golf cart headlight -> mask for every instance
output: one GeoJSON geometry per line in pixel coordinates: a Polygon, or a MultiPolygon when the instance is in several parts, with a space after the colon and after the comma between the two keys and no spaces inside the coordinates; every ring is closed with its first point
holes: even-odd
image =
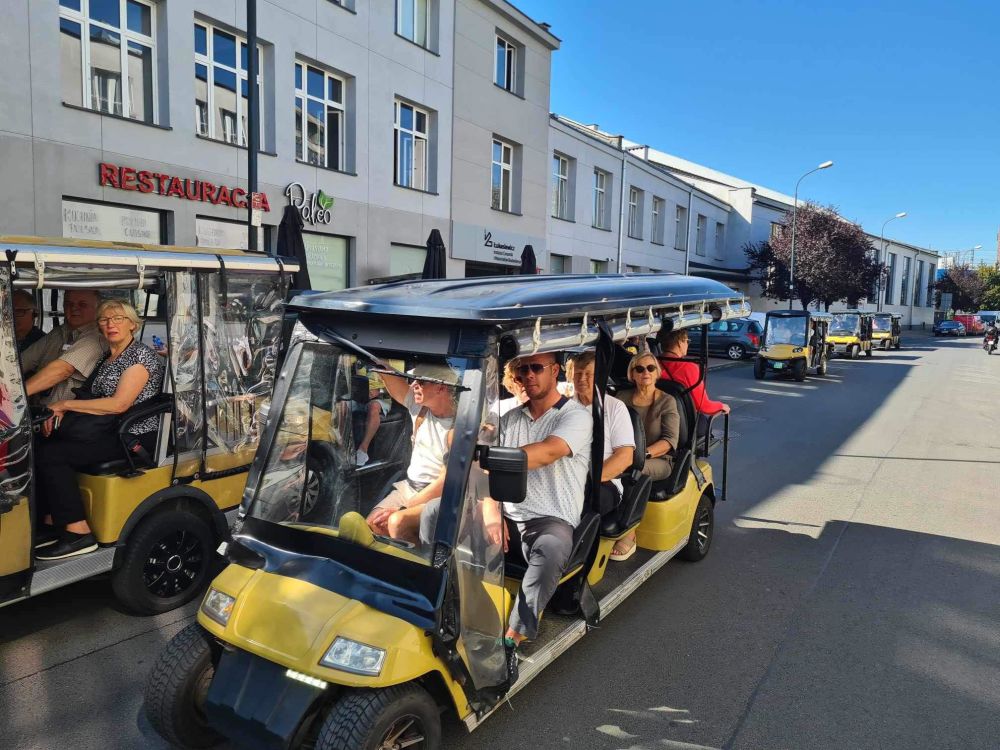
{"type": "Polygon", "coordinates": [[[797,347],[793,349],[793,353],[799,353],[803,352],[803,347],[797,347]]]}
{"type": "Polygon", "coordinates": [[[236,598],[212,588],[207,593],[201,607],[202,611],[213,620],[221,625],[225,626],[231,616],[236,598]]]}
{"type": "Polygon", "coordinates": [[[385,650],[363,644],[341,637],[337,637],[320,662],[321,665],[357,674],[376,676],[380,674],[384,662],[385,650]]]}

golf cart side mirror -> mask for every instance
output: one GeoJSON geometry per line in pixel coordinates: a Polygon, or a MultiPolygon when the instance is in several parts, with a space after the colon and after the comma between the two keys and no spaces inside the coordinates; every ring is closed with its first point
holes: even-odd
{"type": "Polygon", "coordinates": [[[489,473],[489,495],[498,502],[519,503],[525,501],[527,480],[527,456],[524,450],[520,448],[488,446],[480,445],[478,449],[480,467],[489,473]]]}

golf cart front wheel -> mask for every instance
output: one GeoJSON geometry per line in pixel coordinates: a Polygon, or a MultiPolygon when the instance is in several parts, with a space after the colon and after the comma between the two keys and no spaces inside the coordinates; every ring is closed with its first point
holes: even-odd
{"type": "Polygon", "coordinates": [[[410,750],[438,750],[441,746],[441,727],[438,706],[428,692],[417,684],[410,683],[382,689],[362,689],[347,691],[334,703],[322,724],[315,745],[316,750],[395,750],[403,748],[410,750]]]}
{"type": "Polygon", "coordinates": [[[764,379],[765,373],[766,365],[764,361],[761,357],[757,357],[754,362],[754,377],[759,380],[764,379]]]}
{"type": "Polygon", "coordinates": [[[209,748],[221,743],[224,739],[208,725],[203,707],[215,670],[209,635],[195,622],[178,632],[157,659],[146,684],[144,699],[145,713],[151,725],[162,737],[175,746],[186,748],[209,748]]]}

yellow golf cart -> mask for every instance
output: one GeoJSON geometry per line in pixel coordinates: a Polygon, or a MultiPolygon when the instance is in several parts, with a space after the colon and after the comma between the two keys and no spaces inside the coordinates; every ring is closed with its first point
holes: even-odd
{"type": "Polygon", "coordinates": [[[829,325],[828,341],[832,346],[832,354],[839,354],[851,359],[858,359],[862,353],[867,357],[871,357],[873,353],[873,313],[856,310],[849,310],[833,314],[829,325]]]}
{"type": "Polygon", "coordinates": [[[885,350],[894,349],[900,349],[901,343],[901,323],[902,315],[897,313],[887,313],[881,312],[873,314],[873,347],[880,348],[885,350]]]}
{"type": "MultiPolygon", "coordinates": [[[[289,305],[298,317],[227,555],[230,565],[209,587],[195,622],[177,634],[155,663],[146,686],[145,711],[153,727],[175,746],[204,748],[226,740],[242,749],[272,747],[348,750],[440,746],[442,712],[453,712],[471,730],[579,639],[596,625],[674,555],[697,561],[710,551],[715,501],[724,498],[696,432],[696,414],[688,388],[662,381],[659,386],[678,403],[682,423],[673,475],[654,486],[639,471],[645,456],[640,426],[633,466],[623,477],[624,490],[619,506],[599,512],[598,498],[588,493],[560,587],[545,613],[537,640],[516,652],[526,657],[515,671],[502,638],[525,565],[514,539],[507,554],[485,532],[480,508],[485,497],[516,504],[525,498],[527,462],[522,448],[501,447],[500,376],[504,363],[517,356],[595,348],[595,437],[591,455],[591,484],[597,487],[603,463],[601,397],[609,376],[632,356],[620,345],[634,337],[650,338],[663,327],[686,328],[747,315],[750,307],[723,284],[707,279],[660,274],[590,276],[535,276],[407,282],[295,298],[289,305]],[[395,359],[405,361],[390,374],[427,383],[430,369],[454,374],[455,419],[436,528],[418,540],[374,535],[364,518],[399,472],[377,456],[358,468],[350,414],[365,410],[368,383],[358,381],[359,368],[384,368],[395,359]],[[607,565],[614,541],[636,528],[639,551],[628,560],[607,565]],[[309,477],[316,472],[324,478],[320,497],[308,500],[309,477]],[[380,481],[362,482],[357,472],[374,471],[380,481]]],[[[392,432],[405,467],[409,461],[411,414],[402,409],[402,432],[392,432]]],[[[394,427],[396,403],[385,416],[394,427]]]]}
{"type": "Polygon", "coordinates": [[[197,596],[212,575],[216,548],[228,535],[229,517],[235,517],[259,433],[256,414],[269,397],[276,364],[288,272],[298,269],[270,257],[245,252],[32,238],[0,238],[0,250],[7,258],[0,266],[0,551],[0,606],[108,572],[118,599],[133,612],[149,614],[170,610],[197,596]],[[34,559],[35,519],[32,475],[46,470],[32,461],[33,427],[49,417],[46,409],[28,404],[12,319],[12,290],[21,288],[33,294],[45,330],[59,323],[62,295],[69,289],[97,289],[102,295],[130,300],[145,319],[138,338],[146,344],[161,338],[167,349],[167,373],[163,394],[124,413],[119,423],[122,457],[89,467],[78,475],[87,517],[100,547],[94,552],[49,562],[34,559]],[[125,448],[129,426],[153,415],[161,420],[155,451],[138,455],[125,448]]]}
{"type": "Polygon", "coordinates": [[[830,349],[827,338],[831,315],[805,310],[776,310],[767,312],[762,345],[754,362],[754,377],[762,380],[768,372],[792,377],[798,381],[804,381],[809,368],[814,368],[816,375],[826,376],[830,349]]]}

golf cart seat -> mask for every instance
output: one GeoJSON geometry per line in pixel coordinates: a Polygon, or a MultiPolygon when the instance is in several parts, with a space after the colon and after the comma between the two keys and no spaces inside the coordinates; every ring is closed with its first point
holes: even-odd
{"type": "Polygon", "coordinates": [[[98,476],[117,475],[126,476],[137,476],[142,470],[154,467],[154,460],[141,446],[137,452],[129,453],[126,442],[129,437],[128,430],[137,422],[150,417],[172,412],[174,404],[173,393],[161,393],[153,398],[129,409],[119,421],[118,434],[121,440],[122,448],[121,457],[92,464],[80,469],[79,473],[98,476]]]}
{"type": "MultiPolygon", "coordinates": [[[[601,516],[593,511],[585,510],[582,515],[581,520],[573,532],[573,547],[562,578],[573,572],[585,564],[588,556],[600,531],[601,516]]],[[[510,534],[508,550],[505,554],[504,571],[504,576],[518,580],[522,579],[527,569],[527,563],[522,553],[520,534],[514,522],[507,522],[510,534]]]]}
{"type": "Polygon", "coordinates": [[[665,479],[652,482],[650,501],[665,501],[678,494],[686,484],[689,471],[695,456],[695,434],[697,426],[697,416],[692,398],[683,385],[672,380],[660,379],[656,385],[658,389],[675,399],[679,415],[679,432],[678,443],[673,455],[674,460],[671,475],[665,479]]]}
{"type": "Polygon", "coordinates": [[[640,522],[651,493],[652,481],[649,477],[642,474],[647,449],[644,429],[637,413],[632,409],[627,407],[635,439],[635,445],[632,464],[621,476],[622,488],[622,496],[617,506],[601,518],[601,537],[616,538],[624,534],[640,522]]]}

